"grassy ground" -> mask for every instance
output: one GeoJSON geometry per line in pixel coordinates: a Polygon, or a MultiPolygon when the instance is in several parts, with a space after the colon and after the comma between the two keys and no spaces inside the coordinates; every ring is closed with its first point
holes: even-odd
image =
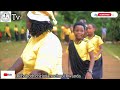
{"type": "Polygon", "coordinates": [[[9,43],[7,43],[4,41],[2,42],[0,42],[0,59],[12,58],[16,58],[17,57],[21,54],[26,44],[26,42],[20,42],[22,41],[17,42],[13,41],[9,43]]]}
{"type": "MultiPolygon", "coordinates": [[[[24,43],[20,41],[18,42],[13,41],[9,43],[7,43],[4,41],[2,42],[0,42],[0,70],[8,70],[8,68],[9,68],[14,64],[17,59],[21,54],[23,50],[27,43],[25,41],[24,43]]],[[[103,61],[104,59],[103,68],[103,79],[109,79],[113,78],[118,79],[120,78],[120,63],[117,59],[113,58],[110,54],[107,54],[111,52],[111,48],[113,49],[112,52],[116,52],[116,50],[119,55],[119,45],[115,46],[117,45],[114,45],[104,44],[103,51],[103,61]]],[[[66,49],[66,44],[62,43],[63,49],[63,59],[62,63],[63,67],[63,71],[65,74],[69,74],[67,73],[71,74],[71,72],[68,72],[68,57],[65,53],[66,49]]],[[[21,70],[20,74],[22,72],[21,70]]]]}
{"type": "MultiPolygon", "coordinates": [[[[6,41],[1,41],[3,42],[0,42],[0,52],[1,50],[0,55],[0,59],[8,58],[17,57],[20,55],[26,44],[26,42],[22,43],[24,42],[18,41],[20,42],[13,41],[9,43],[4,42],[6,41]]],[[[113,54],[118,55],[116,56],[120,57],[120,45],[108,44],[104,44],[103,48],[104,50],[105,51],[110,54],[112,55],[113,54]]],[[[64,47],[66,47],[65,45],[64,47]]]]}
{"type": "Polygon", "coordinates": [[[1,41],[3,42],[0,42],[0,70],[5,70],[6,69],[7,71],[8,68],[12,66],[12,65],[17,59],[21,54],[26,44],[26,42],[20,42],[22,41],[17,42],[13,41],[9,43],[6,43],[5,41],[1,41]]]}
{"type": "Polygon", "coordinates": [[[120,45],[118,44],[104,44],[104,47],[103,47],[106,52],[112,55],[118,56],[120,59],[120,45]]]}

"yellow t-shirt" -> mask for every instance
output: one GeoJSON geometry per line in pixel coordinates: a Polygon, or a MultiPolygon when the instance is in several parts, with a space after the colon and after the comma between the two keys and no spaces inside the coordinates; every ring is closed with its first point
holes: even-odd
{"type": "Polygon", "coordinates": [[[61,29],[64,34],[66,33],[67,28],[65,26],[61,26],[61,29]]]}
{"type": "Polygon", "coordinates": [[[75,40],[75,36],[73,32],[72,31],[69,35],[70,40],[75,40]]]}
{"type": "Polygon", "coordinates": [[[18,28],[16,26],[14,29],[15,32],[18,32],[18,28]]]}
{"type": "Polygon", "coordinates": [[[21,34],[24,34],[25,32],[25,30],[23,29],[21,29],[21,34]]]}
{"type": "Polygon", "coordinates": [[[89,40],[85,39],[82,41],[80,42],[82,43],[77,44],[74,42],[75,47],[80,57],[83,61],[88,60],[90,60],[89,52],[93,51],[94,50],[94,46],[93,45],[89,40]]]}
{"type": "Polygon", "coordinates": [[[5,29],[5,33],[6,33],[11,37],[10,29],[9,26],[6,26],[5,29]]]}
{"type": "Polygon", "coordinates": [[[66,28],[63,26],[61,26],[61,29],[64,30],[66,28]]]}
{"type": "Polygon", "coordinates": [[[62,47],[60,42],[58,38],[51,32],[44,32],[43,34],[36,38],[35,37],[31,37],[22,54],[21,57],[22,58],[24,63],[23,74],[30,74],[34,69],[43,70],[45,71],[50,75],[60,74],[61,75],[63,74],[62,69],[62,47]]]}
{"type": "MultiPolygon", "coordinates": [[[[93,43],[95,49],[94,50],[94,55],[96,55],[99,51],[100,50],[99,46],[103,44],[103,42],[100,36],[96,35],[92,38],[88,38],[88,36],[85,38],[88,39],[93,43]]],[[[101,57],[101,53],[97,58],[94,59],[97,60],[101,57]]]]}
{"type": "Polygon", "coordinates": [[[61,26],[61,35],[60,35],[62,40],[66,39],[65,38],[65,32],[64,34],[65,30],[65,27],[63,26],[61,26]]]}
{"type": "Polygon", "coordinates": [[[65,35],[62,31],[60,35],[60,36],[63,41],[65,39],[65,35]]]}
{"type": "Polygon", "coordinates": [[[54,26],[52,30],[52,31],[57,32],[57,26],[54,26]]]}
{"type": "Polygon", "coordinates": [[[69,35],[71,33],[70,28],[68,28],[64,29],[64,31],[65,35],[69,35]]]}

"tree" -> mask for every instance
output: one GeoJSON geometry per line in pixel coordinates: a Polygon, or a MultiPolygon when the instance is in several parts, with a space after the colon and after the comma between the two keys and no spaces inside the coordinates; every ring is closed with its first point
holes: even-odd
{"type": "MultiPolygon", "coordinates": [[[[58,15],[58,20],[59,18],[58,22],[62,24],[74,24],[76,22],[80,21],[80,19],[84,19],[88,22],[86,23],[92,23],[96,25],[97,29],[95,32],[95,34],[99,35],[100,37],[101,35],[101,28],[102,26],[106,26],[107,30],[108,28],[107,35],[106,39],[108,40],[117,41],[119,41],[120,39],[120,16],[116,17],[118,18],[111,18],[113,19],[109,18],[95,18],[91,17],[91,13],[94,11],[57,11],[59,12],[58,15]]],[[[118,13],[118,15],[120,14],[120,10],[118,13]]]]}
{"type": "Polygon", "coordinates": [[[116,12],[118,13],[118,17],[113,19],[111,19],[111,28],[110,28],[112,40],[116,41],[120,41],[120,15],[119,17],[120,11],[116,12]]]}

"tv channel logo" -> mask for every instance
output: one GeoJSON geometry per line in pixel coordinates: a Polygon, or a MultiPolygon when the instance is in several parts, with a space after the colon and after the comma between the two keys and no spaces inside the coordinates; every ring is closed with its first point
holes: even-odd
{"type": "Polygon", "coordinates": [[[17,21],[21,19],[21,16],[19,15],[16,14],[18,13],[13,13],[10,11],[0,11],[0,22],[7,22],[16,21],[17,19],[17,21]]]}
{"type": "Polygon", "coordinates": [[[1,71],[1,79],[15,79],[15,71],[1,71]]]}
{"type": "Polygon", "coordinates": [[[11,22],[11,11],[0,11],[0,22],[11,22]]]}

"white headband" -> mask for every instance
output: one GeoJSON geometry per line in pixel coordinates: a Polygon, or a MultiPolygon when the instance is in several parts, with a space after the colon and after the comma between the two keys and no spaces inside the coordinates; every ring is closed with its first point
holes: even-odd
{"type": "MultiPolygon", "coordinates": [[[[33,20],[40,21],[50,21],[49,15],[46,15],[42,13],[39,11],[29,11],[27,14],[28,17],[33,20]]],[[[48,14],[51,14],[53,21],[54,25],[58,24],[57,23],[56,19],[54,17],[51,13],[48,14]]],[[[48,10],[48,12],[49,12],[49,11],[48,10]]]]}
{"type": "Polygon", "coordinates": [[[49,17],[39,12],[35,11],[35,14],[32,13],[32,11],[29,11],[27,15],[30,19],[38,21],[50,21],[49,17]]]}

